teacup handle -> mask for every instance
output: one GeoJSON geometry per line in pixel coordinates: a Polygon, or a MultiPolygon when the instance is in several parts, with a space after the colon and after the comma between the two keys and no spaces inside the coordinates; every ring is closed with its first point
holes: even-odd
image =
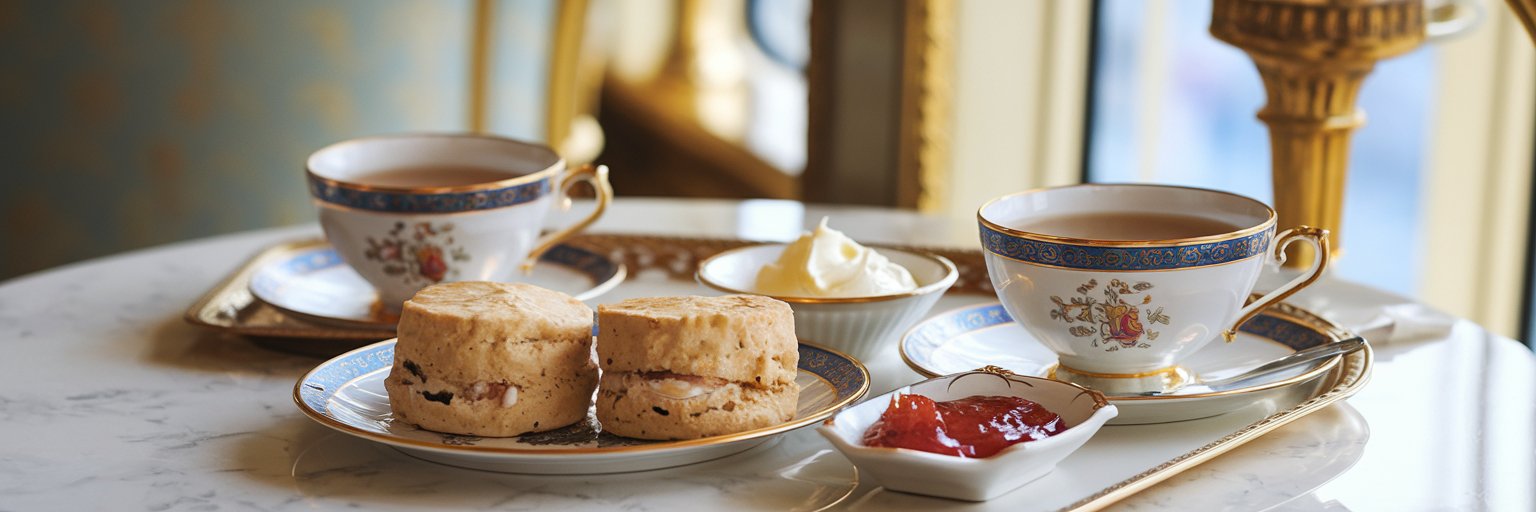
{"type": "Polygon", "coordinates": [[[1230,343],[1235,339],[1238,328],[1267,307],[1283,300],[1318,280],[1330,262],[1330,246],[1328,238],[1329,230],[1302,225],[1279,233],[1274,241],[1272,255],[1276,262],[1283,264],[1286,258],[1285,250],[1292,242],[1303,240],[1313,244],[1317,256],[1311,268],[1305,273],[1282,286],[1255,300],[1249,302],[1239,313],[1238,318],[1231,328],[1222,333],[1224,339],[1230,343]]]}
{"type": "Polygon", "coordinates": [[[597,200],[594,210],[583,219],[567,227],[555,231],[540,238],[530,252],[522,266],[522,270],[525,274],[530,272],[538,259],[545,252],[594,223],[605,211],[612,199],[613,191],[608,179],[608,167],[599,165],[586,164],[578,167],[565,170],[559,177],[555,185],[562,209],[570,209],[571,201],[568,195],[570,187],[578,182],[589,182],[596,191],[597,200]]]}

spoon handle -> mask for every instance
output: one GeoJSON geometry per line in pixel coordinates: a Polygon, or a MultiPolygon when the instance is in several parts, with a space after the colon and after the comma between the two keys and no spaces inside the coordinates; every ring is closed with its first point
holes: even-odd
{"type": "Polygon", "coordinates": [[[1358,335],[1350,338],[1336,342],[1329,343],[1302,350],[1231,377],[1202,382],[1205,386],[1216,387],[1239,382],[1283,369],[1307,363],[1313,361],[1355,351],[1365,346],[1365,340],[1358,335]]]}

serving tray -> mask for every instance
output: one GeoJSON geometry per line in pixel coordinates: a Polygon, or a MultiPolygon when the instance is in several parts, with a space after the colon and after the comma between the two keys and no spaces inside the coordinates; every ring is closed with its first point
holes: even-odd
{"type": "MultiPolygon", "coordinates": [[[[1355,394],[1368,383],[1374,356],[1371,347],[1346,355],[1325,377],[1315,394],[1294,394],[1266,399],[1228,414],[1200,420],[1149,425],[1108,426],[1080,452],[1085,458],[1075,466],[1105,465],[1110,459],[1118,469],[1141,466],[1142,470],[1080,498],[1062,510],[1097,510],[1124,498],[1355,394]],[[1148,464],[1145,460],[1162,461],[1148,464]]],[[[1286,314],[1306,321],[1335,339],[1342,339],[1353,334],[1313,314],[1281,303],[1286,314]]],[[[1113,470],[1095,471],[1082,471],[1098,478],[1114,478],[1113,470]]]]}
{"type": "MultiPolygon", "coordinates": [[[[1368,382],[1372,360],[1370,348],[1345,356],[1321,381],[1315,392],[1259,404],[1217,417],[1177,423],[1105,427],[1077,456],[1081,463],[1115,468],[1056,491],[1048,501],[1014,492],[986,503],[984,508],[1002,507],[1011,510],[1098,510],[1354,394],[1368,382]]],[[[244,335],[269,348],[329,357],[395,336],[392,331],[348,329],[312,323],[288,316],[252,297],[248,290],[250,276],[260,265],[284,256],[312,241],[276,245],[259,253],[210,290],[186,311],[186,321],[221,332],[244,335]]],[[[567,243],[604,255],[627,266],[631,279],[597,300],[605,302],[659,293],[687,293],[694,289],[693,276],[698,262],[723,250],[755,243],[751,241],[638,235],[590,234],[574,238],[567,243]]],[[[980,303],[993,297],[981,251],[898,246],[904,249],[929,251],[954,261],[961,276],[948,295],[973,297],[980,303]]],[[[962,504],[957,502],[860,487],[845,504],[857,510],[942,508],[962,504]]],[[[1345,330],[1315,315],[1307,314],[1308,321],[1338,337],[1350,335],[1345,330]]],[[[816,437],[814,432],[800,431],[793,434],[816,437]]]]}
{"type": "MultiPolygon", "coordinates": [[[[191,305],[183,316],[186,322],[227,333],[248,336],[261,345],[278,350],[328,357],[395,336],[394,329],[387,327],[345,326],[315,321],[289,314],[254,297],[250,291],[250,281],[257,271],[270,263],[287,259],[324,242],[310,239],[277,244],[257,253],[191,305]]],[[[563,244],[608,256],[611,260],[622,263],[630,275],[645,273],[660,274],[672,279],[691,282],[698,262],[722,251],[754,243],[750,241],[637,235],[588,234],[572,238],[563,244]]],[[[959,280],[949,293],[991,295],[992,291],[980,251],[910,247],[897,247],[932,252],[951,259],[960,270],[959,280]]]]}

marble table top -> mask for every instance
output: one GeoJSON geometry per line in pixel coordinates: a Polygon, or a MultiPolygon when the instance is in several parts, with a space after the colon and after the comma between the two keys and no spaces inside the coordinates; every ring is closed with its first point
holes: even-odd
{"type": "MultiPolygon", "coordinates": [[[[962,503],[888,492],[866,477],[809,428],[726,459],[666,470],[615,475],[554,477],[487,473],[441,466],[326,429],[300,415],[289,397],[294,381],[321,360],[262,349],[247,340],[188,325],[180,318],[186,307],[254,252],[277,242],[319,236],[312,225],[200,239],[74,264],[0,283],[0,482],[0,511],[39,510],[578,510],[813,510],[823,508],[866,510],[1001,509],[1001,502],[962,503]]],[[[1444,333],[1377,342],[1374,379],[1359,395],[1284,427],[1114,505],[1127,510],[1536,510],[1536,356],[1519,343],[1496,336],[1467,321],[1457,321],[1444,333]]],[[[976,236],[972,219],[943,219],[878,209],[817,207],[782,201],[688,201],[623,198],[594,231],[783,240],[830,214],[837,226],[863,241],[972,247],[976,236]]],[[[1413,301],[1331,278],[1295,300],[1346,323],[1367,321],[1381,308],[1408,305],[1413,301]]],[[[919,379],[892,353],[867,363],[874,377],[872,396],[919,379]]],[[[603,301],[648,293],[643,283],[615,291],[603,301]]],[[[935,311],[987,299],[972,296],[947,298],[935,311]]]]}

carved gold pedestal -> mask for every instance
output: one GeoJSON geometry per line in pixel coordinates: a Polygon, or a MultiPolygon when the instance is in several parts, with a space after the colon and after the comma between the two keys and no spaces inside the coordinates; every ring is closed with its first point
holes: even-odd
{"type": "MultiPolygon", "coordinates": [[[[1337,253],[1351,132],[1364,123],[1364,113],[1355,105],[1359,88],[1378,60],[1406,53],[1421,44],[1425,38],[1424,0],[1214,0],[1211,28],[1214,37],[1245,50],[1255,63],[1267,92],[1267,102],[1257,115],[1271,130],[1273,195],[1281,229],[1304,224],[1331,231],[1337,253]]],[[[1309,267],[1312,256],[1310,247],[1295,247],[1287,262],[1287,266],[1309,267]]]]}

